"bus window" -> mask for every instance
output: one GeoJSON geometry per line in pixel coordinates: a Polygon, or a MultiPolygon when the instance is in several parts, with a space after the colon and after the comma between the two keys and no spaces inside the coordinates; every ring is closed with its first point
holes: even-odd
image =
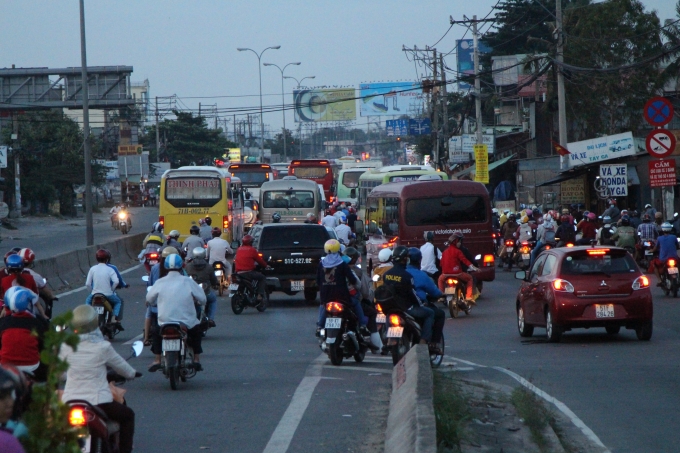
{"type": "Polygon", "coordinates": [[[399,207],[399,198],[393,197],[378,199],[378,205],[376,210],[372,208],[374,199],[370,199],[368,202],[372,209],[369,209],[368,220],[382,230],[383,235],[390,236],[397,236],[399,229],[398,225],[399,207]]]}
{"type": "Polygon", "coordinates": [[[269,180],[269,176],[268,173],[259,171],[232,171],[232,175],[237,176],[241,180],[244,187],[260,187],[262,183],[263,183],[269,180]]]}
{"type": "Polygon", "coordinates": [[[313,192],[304,190],[280,190],[278,191],[266,191],[262,194],[263,204],[263,208],[281,208],[285,209],[290,208],[314,208],[314,196],[313,192]]]}
{"type": "Polygon", "coordinates": [[[174,207],[209,207],[214,205],[222,198],[220,178],[170,178],[166,180],[165,195],[165,199],[174,207]]]}
{"type": "Polygon", "coordinates": [[[448,224],[482,222],[487,221],[487,209],[484,200],[481,196],[445,196],[447,197],[412,199],[407,201],[406,206],[405,220],[407,225],[412,226],[424,226],[438,224],[448,224]]]}
{"type": "Polygon", "coordinates": [[[357,188],[359,185],[359,179],[363,172],[359,171],[352,172],[344,172],[342,179],[341,184],[349,188],[357,188]]]}

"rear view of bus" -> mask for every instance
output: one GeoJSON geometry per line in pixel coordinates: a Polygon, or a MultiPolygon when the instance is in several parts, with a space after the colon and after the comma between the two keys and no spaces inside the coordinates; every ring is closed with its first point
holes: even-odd
{"type": "Polygon", "coordinates": [[[260,188],[264,182],[274,180],[273,170],[270,165],[266,164],[244,163],[239,163],[237,164],[231,164],[228,169],[232,176],[236,176],[241,180],[242,186],[245,190],[251,194],[251,198],[255,200],[259,199],[260,188]]]}
{"type": "Polygon", "coordinates": [[[333,173],[330,161],[326,160],[293,160],[289,167],[289,176],[295,176],[299,179],[307,179],[323,186],[326,200],[330,202],[333,195],[332,187],[333,185],[333,173]]]}

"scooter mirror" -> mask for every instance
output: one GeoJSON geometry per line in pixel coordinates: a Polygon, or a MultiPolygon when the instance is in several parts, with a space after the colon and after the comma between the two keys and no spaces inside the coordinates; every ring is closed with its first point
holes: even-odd
{"type": "Polygon", "coordinates": [[[131,346],[131,357],[136,357],[140,356],[143,350],[143,342],[138,340],[138,341],[133,342],[131,346]]]}
{"type": "Polygon", "coordinates": [[[149,281],[149,276],[145,276],[147,275],[143,276],[142,277],[142,281],[147,282],[149,281]]]}

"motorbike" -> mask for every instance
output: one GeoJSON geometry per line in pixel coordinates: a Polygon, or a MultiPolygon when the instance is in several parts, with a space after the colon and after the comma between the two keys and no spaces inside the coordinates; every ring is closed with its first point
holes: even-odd
{"type": "Polygon", "coordinates": [[[229,298],[231,298],[231,304],[232,310],[236,315],[241,314],[245,307],[254,307],[260,312],[264,312],[268,306],[269,300],[269,293],[265,290],[265,296],[261,302],[257,302],[257,281],[250,278],[242,274],[236,273],[232,273],[232,282],[229,286],[229,298]]]}
{"type": "Polygon", "coordinates": [[[186,326],[178,322],[164,323],[160,328],[160,334],[162,338],[162,354],[161,369],[165,377],[169,379],[172,390],[176,390],[180,381],[183,382],[194,377],[198,371],[194,367],[194,357],[193,348],[189,347],[187,343],[188,335],[186,326]]]}
{"type": "Polygon", "coordinates": [[[494,247],[494,254],[497,255],[502,243],[502,237],[499,229],[498,229],[494,227],[493,229],[492,236],[494,247]]]}
{"type": "Polygon", "coordinates": [[[648,269],[650,264],[654,257],[654,253],[653,251],[655,247],[655,240],[649,239],[640,242],[639,246],[641,249],[641,257],[638,263],[640,267],[644,270],[648,269]]]}
{"type": "Polygon", "coordinates": [[[160,259],[160,255],[161,254],[156,251],[151,251],[153,252],[148,252],[144,254],[144,265],[147,271],[147,273],[150,273],[151,269],[154,265],[158,264],[160,259]]]}
{"type": "MultiPolygon", "coordinates": [[[[106,452],[111,453],[119,451],[119,424],[109,419],[105,413],[98,407],[84,400],[72,400],[65,402],[69,407],[68,421],[71,427],[81,430],[78,440],[82,453],[95,453],[106,452]]],[[[132,345],[129,359],[140,355],[143,349],[143,341],[135,341],[132,345]]],[[[123,384],[127,380],[111,370],[107,375],[107,380],[117,385],[123,384]]],[[[140,377],[142,373],[137,373],[136,377],[140,377]]]]}
{"type": "Polygon", "coordinates": [[[522,241],[519,245],[518,255],[518,265],[520,269],[525,270],[529,268],[531,259],[531,252],[536,244],[536,240],[530,240],[526,241],[522,241]]]}
{"type": "Polygon", "coordinates": [[[326,319],[325,328],[320,330],[321,346],[322,351],[326,352],[332,364],[338,366],[342,364],[344,358],[348,358],[353,357],[357,363],[363,362],[366,352],[369,348],[370,338],[366,338],[358,332],[358,319],[356,315],[349,307],[340,302],[328,302],[325,307],[326,311],[326,319]]]}
{"type": "Polygon", "coordinates": [[[670,258],[672,259],[668,259],[665,265],[664,270],[661,274],[661,279],[662,287],[666,296],[672,293],[674,298],[678,296],[678,291],[679,287],[678,278],[679,277],[677,263],[676,259],[670,258]]]}
{"type": "Polygon", "coordinates": [[[225,289],[230,287],[229,279],[225,271],[225,264],[219,261],[213,262],[213,267],[215,275],[218,281],[218,293],[220,297],[224,295],[223,294],[225,289]]]}
{"type": "Polygon", "coordinates": [[[472,305],[468,304],[465,297],[466,293],[465,283],[454,277],[448,277],[445,281],[445,289],[444,293],[446,300],[446,305],[452,318],[457,318],[461,311],[468,315],[472,309],[472,305]]]}
{"type": "Polygon", "coordinates": [[[512,263],[515,258],[516,241],[513,239],[508,239],[504,241],[504,242],[506,249],[506,253],[505,257],[501,263],[506,264],[510,265],[512,263]]]}
{"type": "MultiPolygon", "coordinates": [[[[95,293],[92,298],[92,305],[98,316],[98,325],[103,335],[107,337],[110,341],[121,331],[119,322],[115,318],[113,311],[113,307],[106,297],[106,296],[100,293],[95,293]]],[[[120,316],[122,320],[123,309],[124,305],[121,298],[120,316]]]]}
{"type": "Polygon", "coordinates": [[[120,211],[117,215],[117,220],[118,228],[124,235],[128,233],[131,228],[129,214],[127,211],[120,211]]]}

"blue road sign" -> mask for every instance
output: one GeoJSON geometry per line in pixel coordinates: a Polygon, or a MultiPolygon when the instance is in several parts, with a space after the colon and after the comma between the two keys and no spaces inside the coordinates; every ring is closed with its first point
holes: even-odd
{"type": "Polygon", "coordinates": [[[405,136],[409,135],[409,119],[399,119],[397,120],[386,120],[386,124],[387,136],[405,136]]]}
{"type": "Polygon", "coordinates": [[[418,118],[414,119],[409,119],[409,135],[417,136],[418,135],[429,135],[431,132],[431,120],[428,118],[418,118]]]}
{"type": "Polygon", "coordinates": [[[669,100],[663,97],[656,97],[651,99],[645,104],[643,112],[645,118],[649,124],[656,127],[660,127],[669,123],[672,119],[674,112],[673,106],[669,100]]]}

